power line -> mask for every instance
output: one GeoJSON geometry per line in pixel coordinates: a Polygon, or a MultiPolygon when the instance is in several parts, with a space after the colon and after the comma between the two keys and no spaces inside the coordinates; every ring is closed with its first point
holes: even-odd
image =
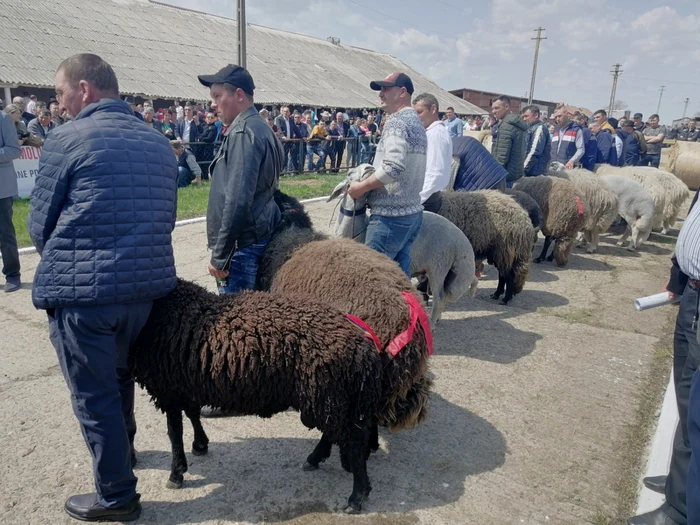
{"type": "Polygon", "coordinates": [[[533,31],[537,32],[537,37],[530,39],[536,41],[534,60],[533,65],[533,69],[531,78],[531,82],[528,100],[528,105],[532,104],[534,93],[535,82],[538,60],[539,51],[540,45],[541,40],[547,39],[546,37],[542,37],[541,34],[544,29],[541,27],[539,27],[533,31]]]}

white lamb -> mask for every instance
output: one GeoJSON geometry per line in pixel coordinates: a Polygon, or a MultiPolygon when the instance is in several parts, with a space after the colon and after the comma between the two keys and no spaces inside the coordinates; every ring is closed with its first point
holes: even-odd
{"type": "Polygon", "coordinates": [[[615,175],[600,176],[600,180],[616,194],[618,203],[618,214],[624,218],[627,223],[626,231],[618,242],[618,246],[622,246],[631,234],[630,242],[626,249],[631,251],[640,247],[643,242],[647,240],[651,232],[655,213],[653,199],[641,184],[627,177],[615,175]]]}
{"type": "Polygon", "coordinates": [[[653,226],[655,230],[661,229],[662,233],[667,234],[669,229],[673,226],[682,207],[688,196],[688,189],[682,181],[670,173],[656,168],[639,166],[631,166],[619,167],[602,164],[595,164],[596,175],[618,175],[627,177],[640,183],[654,200],[655,208],[655,216],[653,226]]]}

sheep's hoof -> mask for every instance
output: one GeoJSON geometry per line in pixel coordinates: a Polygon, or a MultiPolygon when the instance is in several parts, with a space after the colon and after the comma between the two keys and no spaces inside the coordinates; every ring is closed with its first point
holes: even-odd
{"type": "Polygon", "coordinates": [[[347,506],[342,511],[347,514],[360,514],[361,512],[363,502],[366,498],[366,496],[358,496],[357,501],[349,500],[347,506]]]}
{"type": "Polygon", "coordinates": [[[207,454],[208,452],[208,445],[204,445],[202,446],[195,443],[193,443],[192,446],[192,454],[196,456],[202,456],[207,454]]]}
{"type": "Polygon", "coordinates": [[[635,248],[631,246],[627,246],[626,250],[632,252],[636,251],[635,250],[635,248]]]}
{"type": "Polygon", "coordinates": [[[668,234],[668,230],[664,228],[664,229],[661,230],[661,234],[666,235],[668,234]]]}
{"type": "Polygon", "coordinates": [[[595,253],[596,249],[592,247],[590,247],[586,249],[586,252],[590,254],[591,254],[595,253]]]}
{"type": "Polygon", "coordinates": [[[489,296],[491,299],[495,300],[499,299],[501,294],[497,292],[495,292],[489,296]]]}
{"type": "Polygon", "coordinates": [[[506,306],[508,305],[509,301],[504,298],[500,302],[501,305],[506,306]]]}
{"type": "Polygon", "coordinates": [[[539,264],[543,261],[542,257],[538,257],[533,260],[534,263],[539,264]]]}
{"type": "Polygon", "coordinates": [[[179,479],[179,481],[175,481],[171,479],[170,478],[166,484],[166,488],[171,489],[178,489],[182,488],[183,483],[183,479],[179,479]]]}
{"type": "Polygon", "coordinates": [[[620,241],[619,240],[616,244],[616,246],[621,247],[624,245],[624,242],[620,241]]]}
{"type": "Polygon", "coordinates": [[[547,256],[545,260],[548,262],[552,262],[554,260],[554,256],[552,255],[548,255],[550,256],[547,256]]]}
{"type": "Polygon", "coordinates": [[[342,511],[346,514],[353,515],[360,514],[361,512],[361,508],[356,508],[351,505],[347,505],[342,511]]]}
{"type": "Polygon", "coordinates": [[[305,462],[302,468],[305,471],[309,472],[318,470],[319,466],[318,465],[314,465],[310,463],[308,462],[309,461],[305,462]]]}

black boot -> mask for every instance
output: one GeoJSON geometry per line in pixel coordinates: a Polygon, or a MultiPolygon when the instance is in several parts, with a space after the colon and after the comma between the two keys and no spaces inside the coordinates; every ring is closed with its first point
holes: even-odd
{"type": "Polygon", "coordinates": [[[664,494],[667,479],[667,475],[661,475],[659,476],[651,476],[643,478],[643,483],[646,488],[657,493],[664,494]]]}
{"type": "Polygon", "coordinates": [[[682,525],[670,517],[664,510],[666,505],[665,505],[657,509],[656,510],[627,519],[627,525],[682,525]]]}
{"type": "Polygon", "coordinates": [[[64,508],[67,513],[73,518],[82,521],[92,522],[109,521],[126,522],[135,520],[139,517],[141,512],[140,495],[137,494],[132,500],[121,506],[117,507],[107,508],[97,502],[97,493],[92,493],[88,494],[76,495],[70,497],[66,502],[64,508]]]}

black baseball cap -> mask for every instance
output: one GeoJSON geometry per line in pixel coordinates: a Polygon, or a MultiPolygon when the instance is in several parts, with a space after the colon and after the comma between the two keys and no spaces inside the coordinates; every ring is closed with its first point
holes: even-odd
{"type": "Polygon", "coordinates": [[[222,84],[227,83],[241,89],[250,95],[254,94],[255,85],[249,72],[244,68],[234,64],[229,64],[213,75],[199,75],[198,78],[201,84],[209,88],[214,84],[222,84]]]}
{"type": "Polygon", "coordinates": [[[380,91],[382,87],[404,87],[409,94],[413,94],[414,88],[410,77],[403,73],[395,72],[386,77],[384,80],[378,81],[372,81],[370,84],[370,88],[376,91],[380,91]]]}
{"type": "Polygon", "coordinates": [[[642,113],[635,113],[633,116],[633,118],[641,118],[639,119],[643,118],[643,117],[642,113]]]}

